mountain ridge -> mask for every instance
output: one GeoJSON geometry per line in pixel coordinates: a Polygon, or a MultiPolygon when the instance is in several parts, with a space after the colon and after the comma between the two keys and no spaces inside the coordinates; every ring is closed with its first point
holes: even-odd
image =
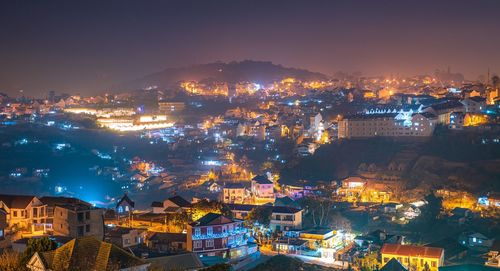
{"type": "Polygon", "coordinates": [[[268,83],[288,77],[293,77],[302,80],[325,80],[330,77],[322,73],[310,71],[305,69],[287,67],[267,61],[242,60],[244,61],[220,62],[216,62],[179,67],[167,68],[158,72],[146,75],[140,78],[118,84],[110,88],[113,90],[130,90],[143,89],[152,86],[156,86],[160,88],[169,88],[178,86],[179,81],[191,80],[198,81],[214,81],[232,83],[247,81],[262,83],[268,83]]]}

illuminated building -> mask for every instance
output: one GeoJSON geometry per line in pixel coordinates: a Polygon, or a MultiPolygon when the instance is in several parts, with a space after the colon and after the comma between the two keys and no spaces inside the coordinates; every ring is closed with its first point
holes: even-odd
{"type": "Polygon", "coordinates": [[[35,196],[17,195],[7,195],[3,194],[5,195],[0,195],[0,208],[5,210],[7,213],[6,221],[8,226],[11,227],[17,224],[19,226],[23,228],[34,229],[38,225],[44,225],[46,217],[46,205],[42,202],[35,196]]]}
{"type": "Polygon", "coordinates": [[[125,195],[118,201],[115,209],[118,216],[127,216],[131,213],[133,212],[135,206],[135,202],[130,199],[127,194],[123,194],[125,195]]]}
{"type": "Polygon", "coordinates": [[[247,202],[251,199],[244,185],[240,183],[228,183],[223,186],[222,199],[223,203],[237,203],[241,204],[242,203],[247,202]]]}
{"type": "Polygon", "coordinates": [[[407,268],[416,268],[416,270],[422,270],[426,265],[432,271],[438,271],[438,268],[443,265],[444,261],[444,249],[440,248],[421,246],[406,245],[392,244],[384,244],[381,250],[382,265],[387,264],[392,258],[396,259],[400,263],[407,268]]]}
{"type": "Polygon", "coordinates": [[[159,111],[162,112],[176,112],[183,111],[185,108],[185,103],[183,102],[174,102],[172,101],[168,102],[164,101],[160,101],[158,104],[159,111]]]}
{"type": "Polygon", "coordinates": [[[250,248],[247,244],[247,230],[243,225],[243,221],[231,219],[220,214],[210,213],[192,223],[188,224],[187,231],[187,250],[196,253],[200,256],[217,256],[233,260],[246,256],[256,251],[256,247],[250,248]]]}
{"type": "Polygon", "coordinates": [[[436,119],[431,113],[413,113],[411,110],[408,112],[377,114],[371,114],[348,116],[338,122],[338,138],[350,138],[383,137],[424,137],[431,136],[436,124],[436,119]]]}
{"type": "Polygon", "coordinates": [[[82,114],[93,115],[99,118],[106,118],[126,116],[132,116],[136,114],[135,110],[132,108],[104,108],[100,109],[80,107],[73,107],[71,108],[66,108],[65,107],[64,112],[68,113],[77,114],[82,114]]]}
{"type": "Polygon", "coordinates": [[[256,205],[246,204],[230,204],[228,205],[232,212],[234,217],[238,219],[245,219],[252,210],[259,207],[268,208],[272,209],[271,213],[271,218],[269,226],[271,230],[276,231],[289,230],[293,230],[302,229],[302,220],[303,210],[291,207],[283,206],[256,205]]]}
{"type": "Polygon", "coordinates": [[[168,120],[166,115],[143,115],[132,118],[128,117],[122,117],[102,118],[96,119],[99,126],[119,131],[138,131],[154,129],[160,129],[172,127],[174,123],[169,121],[168,120]]]}
{"type": "Polygon", "coordinates": [[[259,176],[254,177],[251,182],[251,191],[253,195],[254,199],[257,204],[261,204],[270,203],[274,202],[275,198],[274,189],[274,185],[266,176],[262,175],[257,175],[259,176]]]}

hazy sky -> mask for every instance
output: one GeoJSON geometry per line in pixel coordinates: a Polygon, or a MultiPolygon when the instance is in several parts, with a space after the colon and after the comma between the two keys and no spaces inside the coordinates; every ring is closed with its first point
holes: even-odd
{"type": "Polygon", "coordinates": [[[453,71],[462,72],[470,79],[476,79],[479,74],[485,74],[488,67],[494,72],[500,72],[500,0],[482,0],[382,1],[372,0],[316,1],[312,0],[296,1],[245,1],[241,0],[219,1],[202,0],[198,1],[152,1],[144,0],[130,1],[82,0],[46,1],[0,0],[0,92],[14,93],[21,89],[30,94],[39,95],[52,90],[86,94],[102,91],[108,85],[137,78],[165,68],[217,61],[227,61],[248,59],[267,60],[287,66],[305,68],[331,75],[338,70],[362,72],[367,75],[432,73],[437,68],[446,69],[449,65],[453,71]]]}

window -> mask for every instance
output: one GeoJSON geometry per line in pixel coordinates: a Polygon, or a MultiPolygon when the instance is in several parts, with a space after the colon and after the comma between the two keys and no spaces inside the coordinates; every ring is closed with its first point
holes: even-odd
{"type": "Polygon", "coordinates": [[[90,226],[88,223],[85,227],[85,230],[87,233],[90,232],[90,226]]]}
{"type": "Polygon", "coordinates": [[[432,261],[431,264],[432,267],[436,267],[437,266],[437,262],[436,261],[432,261]]]}
{"type": "Polygon", "coordinates": [[[202,242],[198,240],[199,241],[194,241],[193,245],[194,249],[202,248],[202,242]]]}
{"type": "Polygon", "coordinates": [[[129,210],[129,206],[125,206],[125,211],[128,212],[129,210]]]}
{"type": "Polygon", "coordinates": [[[212,227],[208,227],[207,230],[207,235],[212,235],[213,233],[213,228],[212,227]]]}
{"type": "Polygon", "coordinates": [[[90,220],[90,212],[86,212],[85,214],[85,218],[86,220],[90,220]]]}
{"type": "Polygon", "coordinates": [[[13,211],[13,217],[17,217],[17,211],[13,211]]]}
{"type": "Polygon", "coordinates": [[[126,238],[125,240],[124,238],[124,243],[127,245],[131,244],[130,243],[130,239],[126,238]]]}
{"type": "Polygon", "coordinates": [[[118,208],[118,213],[122,213],[123,212],[123,208],[124,207],[120,206],[118,208]]]}
{"type": "Polygon", "coordinates": [[[201,235],[201,231],[200,228],[195,228],[195,234],[193,235],[197,236],[201,235]]]}
{"type": "Polygon", "coordinates": [[[214,247],[214,240],[213,239],[210,239],[206,240],[206,247],[214,247]]]}

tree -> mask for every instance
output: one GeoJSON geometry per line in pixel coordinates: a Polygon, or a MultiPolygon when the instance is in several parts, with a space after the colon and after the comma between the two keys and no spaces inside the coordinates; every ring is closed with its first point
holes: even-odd
{"type": "Polygon", "coordinates": [[[1,254],[0,255],[0,270],[5,271],[14,271],[27,270],[22,260],[22,255],[19,253],[15,251],[11,250],[6,250],[1,254]]]}
{"type": "Polygon", "coordinates": [[[311,215],[312,221],[314,227],[321,227],[327,225],[328,218],[332,209],[333,203],[330,199],[314,196],[309,196],[301,199],[300,203],[302,207],[308,211],[311,215]]]}
{"type": "Polygon", "coordinates": [[[272,213],[272,209],[268,206],[258,206],[250,211],[245,219],[249,225],[253,225],[256,222],[260,223],[259,224],[267,227],[270,223],[272,213]]]}
{"type": "Polygon", "coordinates": [[[194,204],[192,208],[192,220],[195,221],[209,213],[214,213],[221,214],[227,217],[232,217],[232,213],[229,207],[225,204],[221,202],[217,201],[209,201],[204,199],[194,204]]]}
{"type": "Polygon", "coordinates": [[[42,252],[49,251],[53,250],[57,248],[57,243],[47,237],[44,237],[40,238],[33,238],[28,240],[27,247],[24,254],[23,260],[25,263],[29,261],[33,255],[37,252],[42,252]]]}

